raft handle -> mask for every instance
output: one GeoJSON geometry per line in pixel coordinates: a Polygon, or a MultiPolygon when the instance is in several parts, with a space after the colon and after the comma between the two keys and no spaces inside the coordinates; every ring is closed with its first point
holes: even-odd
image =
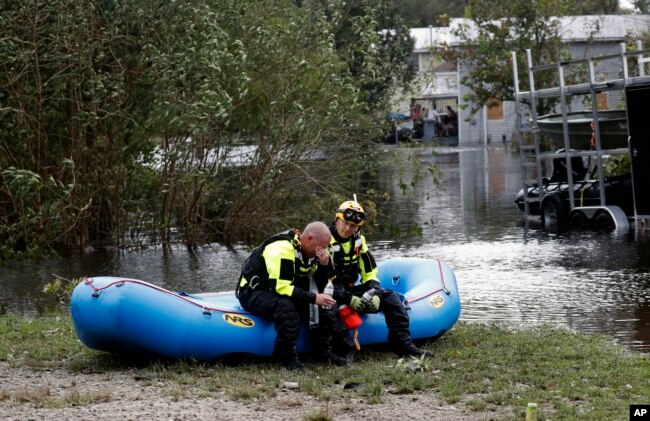
{"type": "Polygon", "coordinates": [[[91,294],[93,298],[98,298],[100,294],[100,291],[98,290],[93,290],[92,294],[91,294]]]}
{"type": "Polygon", "coordinates": [[[205,307],[202,308],[203,315],[207,317],[211,317],[212,315],[212,314],[211,310],[205,307]]]}
{"type": "Polygon", "coordinates": [[[392,285],[394,286],[398,284],[400,280],[400,276],[398,275],[394,275],[392,278],[392,285]]]}

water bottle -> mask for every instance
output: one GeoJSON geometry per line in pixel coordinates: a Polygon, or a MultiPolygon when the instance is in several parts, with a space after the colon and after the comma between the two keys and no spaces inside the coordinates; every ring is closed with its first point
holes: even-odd
{"type": "Polygon", "coordinates": [[[375,294],[375,290],[376,289],[372,288],[368,290],[363,294],[362,299],[363,303],[366,305],[371,301],[375,294]]]}
{"type": "MultiPolygon", "coordinates": [[[[330,296],[331,297],[333,296],[334,290],[333,284],[331,280],[328,280],[328,281],[324,289],[323,293],[330,296]]],[[[331,308],[331,306],[323,306],[323,308],[327,309],[331,308]]]]}

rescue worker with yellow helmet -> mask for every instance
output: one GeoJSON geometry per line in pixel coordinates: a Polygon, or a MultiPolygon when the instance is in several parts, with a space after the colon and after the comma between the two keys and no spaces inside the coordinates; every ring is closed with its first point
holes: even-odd
{"type": "MultiPolygon", "coordinates": [[[[375,260],[369,250],[364,235],[359,231],[367,218],[363,208],[356,200],[355,194],[355,200],[342,202],[336,212],[334,222],[330,225],[331,239],[330,244],[331,262],[330,266],[335,274],[335,297],[339,305],[347,304],[359,313],[375,313],[379,311],[384,313],[388,330],[388,342],[395,353],[401,356],[433,356],[432,352],[418,348],[414,343],[410,334],[408,314],[399,295],[393,291],[382,288],[378,280],[378,270],[375,260]],[[366,302],[362,298],[369,290],[373,298],[366,302]]],[[[338,324],[335,339],[343,338],[343,343],[335,344],[335,352],[342,354],[341,350],[336,348],[348,348],[342,351],[349,355],[354,352],[354,346],[348,335],[342,336],[341,328],[338,324]]]]}
{"type": "Polygon", "coordinates": [[[321,222],[312,222],[302,231],[292,230],[271,236],[255,249],[244,263],[235,294],[245,310],[274,322],[277,335],[273,354],[287,369],[301,371],[306,370],[296,353],[296,347],[301,319],[309,319],[310,305],[316,305],[321,313],[320,322],[314,329],[310,329],[310,336],[320,360],[344,366],[347,361],[332,354],[331,349],[332,322],[336,301],[329,295],[320,293],[328,279],[329,271],[329,254],[327,250],[331,235],[327,226],[321,222]],[[310,290],[310,278],[313,274],[318,290],[310,290]]]}

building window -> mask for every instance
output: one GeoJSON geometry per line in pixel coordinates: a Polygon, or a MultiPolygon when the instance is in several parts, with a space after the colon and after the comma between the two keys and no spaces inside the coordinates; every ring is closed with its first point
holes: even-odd
{"type": "Polygon", "coordinates": [[[413,54],[409,57],[408,61],[409,65],[411,65],[412,66],[414,71],[418,73],[420,68],[419,63],[419,59],[420,55],[418,54],[413,54]]]}
{"type": "Polygon", "coordinates": [[[425,72],[429,72],[433,71],[436,64],[436,62],[432,56],[430,55],[425,54],[421,54],[420,56],[421,60],[419,68],[419,71],[425,72]]]}
{"type": "Polygon", "coordinates": [[[503,102],[499,100],[489,100],[487,106],[488,106],[487,113],[487,120],[504,120],[504,111],[503,102]]]}

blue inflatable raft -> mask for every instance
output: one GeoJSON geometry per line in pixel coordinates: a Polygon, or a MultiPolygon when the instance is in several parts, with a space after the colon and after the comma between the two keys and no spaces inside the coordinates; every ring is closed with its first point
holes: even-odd
{"type": "MultiPolygon", "coordinates": [[[[263,356],[271,356],[276,336],[273,323],[244,311],[233,292],[188,294],[173,292],[141,280],[104,276],[88,278],[77,285],[72,294],[70,308],[76,334],[83,343],[92,349],[125,354],[142,354],[172,359],[192,358],[201,361],[209,361],[225,355],[242,353],[263,356]]],[[[460,301],[454,272],[448,265],[438,260],[407,258],[396,258],[378,262],[381,287],[399,292],[405,300],[410,318],[410,328],[413,339],[436,338],[452,328],[460,316],[460,301]]],[[[383,313],[362,315],[363,324],[358,328],[358,339],[361,345],[387,342],[387,330],[383,313]]],[[[298,345],[298,352],[310,351],[306,325],[301,328],[298,345]]]]}

